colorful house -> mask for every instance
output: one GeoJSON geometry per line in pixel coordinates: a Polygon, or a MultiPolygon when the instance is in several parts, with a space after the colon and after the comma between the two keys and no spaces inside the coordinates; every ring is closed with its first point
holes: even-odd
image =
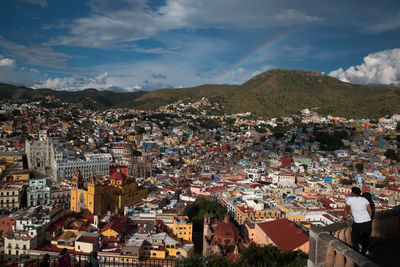
{"type": "Polygon", "coordinates": [[[307,234],[298,226],[294,223],[290,221],[285,218],[276,220],[263,222],[254,224],[250,223],[246,223],[245,225],[250,236],[248,238],[253,242],[260,245],[273,245],[279,248],[282,252],[300,250],[308,254],[309,250],[309,238],[307,234]]]}

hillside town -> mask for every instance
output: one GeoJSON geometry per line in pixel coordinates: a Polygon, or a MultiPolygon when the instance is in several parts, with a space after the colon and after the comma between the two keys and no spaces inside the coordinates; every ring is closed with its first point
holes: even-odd
{"type": "Polygon", "coordinates": [[[248,113],[223,115],[219,106],[205,98],[162,106],[156,111],[121,109],[94,111],[65,103],[53,97],[40,101],[2,101],[0,109],[0,257],[2,262],[17,262],[29,257],[40,257],[46,253],[55,258],[65,248],[75,261],[96,251],[101,261],[137,263],[147,259],[168,260],[174,261],[197,253],[207,256],[221,256],[233,261],[239,259],[242,250],[252,244],[264,245],[271,244],[283,252],[300,250],[308,255],[310,247],[309,231],[312,226],[327,226],[342,219],[346,199],[354,186],[371,194],[377,211],[391,209],[400,204],[399,148],[400,144],[400,114],[374,120],[345,118],[319,115],[315,109],[305,109],[289,117],[260,118],[248,113]],[[201,201],[215,204],[225,211],[224,216],[209,211],[195,218],[192,211],[201,201]]]}

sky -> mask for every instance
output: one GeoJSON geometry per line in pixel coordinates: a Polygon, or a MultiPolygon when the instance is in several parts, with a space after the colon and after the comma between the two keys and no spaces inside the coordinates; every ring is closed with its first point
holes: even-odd
{"type": "Polygon", "coordinates": [[[165,88],[193,87],[203,84],[241,84],[255,75],[273,68],[315,70],[350,83],[400,86],[400,1],[395,0],[225,0],[55,0],[0,0],[0,82],[39,88],[51,88],[57,90],[79,90],[91,88],[121,91],[150,90],[165,88]]]}

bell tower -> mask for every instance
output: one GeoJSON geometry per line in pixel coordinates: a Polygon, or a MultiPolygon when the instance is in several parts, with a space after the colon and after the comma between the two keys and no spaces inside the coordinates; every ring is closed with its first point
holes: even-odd
{"type": "Polygon", "coordinates": [[[73,189],[80,189],[82,185],[82,178],[81,173],[79,169],[76,169],[75,172],[75,174],[72,180],[71,185],[73,189]]]}

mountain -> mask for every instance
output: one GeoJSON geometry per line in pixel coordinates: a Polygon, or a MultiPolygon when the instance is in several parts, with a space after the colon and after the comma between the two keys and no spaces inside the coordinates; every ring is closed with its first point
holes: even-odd
{"type": "Polygon", "coordinates": [[[24,87],[17,87],[0,83],[0,100],[9,99],[20,99],[39,100],[49,95],[59,98],[65,102],[80,103],[87,108],[96,108],[127,107],[150,110],[179,100],[196,99],[207,97],[211,101],[220,103],[224,108],[224,113],[236,113],[249,111],[257,115],[266,117],[279,116],[288,116],[296,113],[305,108],[312,109],[323,115],[343,116],[349,118],[377,118],[385,115],[400,114],[400,88],[381,86],[372,86],[358,85],[342,82],[334,78],[314,71],[274,69],[258,75],[241,85],[217,85],[209,84],[190,88],[174,89],[162,89],[149,92],[125,92],[101,91],[90,89],[75,92],[61,91],[56,91],[49,89],[32,89],[24,87]]]}
{"type": "Polygon", "coordinates": [[[250,111],[261,116],[281,116],[294,114],[302,109],[307,108],[316,110],[319,114],[326,115],[342,116],[350,118],[375,118],[390,114],[400,113],[400,88],[381,86],[372,86],[358,85],[342,82],[335,78],[312,71],[306,71],[302,70],[298,71],[279,69],[274,69],[256,76],[251,79],[239,87],[224,95],[223,104],[226,112],[231,113],[246,111],[250,111]]]}
{"type": "Polygon", "coordinates": [[[126,103],[126,106],[131,107],[135,107],[145,109],[154,109],[160,106],[168,104],[173,103],[179,100],[194,99],[198,99],[204,97],[211,98],[215,98],[220,97],[228,93],[239,86],[235,85],[225,85],[207,84],[205,85],[197,86],[197,87],[174,89],[161,89],[149,92],[137,98],[130,103],[126,103]]]}
{"type": "Polygon", "coordinates": [[[130,103],[130,102],[146,93],[142,91],[132,92],[117,92],[105,90],[101,91],[94,89],[87,89],[80,91],[58,91],[50,89],[33,89],[25,87],[18,87],[6,84],[0,84],[0,100],[16,99],[39,100],[43,99],[47,96],[52,96],[58,98],[63,102],[76,103],[82,104],[85,108],[98,109],[108,108],[124,104],[126,102],[130,103]]]}

